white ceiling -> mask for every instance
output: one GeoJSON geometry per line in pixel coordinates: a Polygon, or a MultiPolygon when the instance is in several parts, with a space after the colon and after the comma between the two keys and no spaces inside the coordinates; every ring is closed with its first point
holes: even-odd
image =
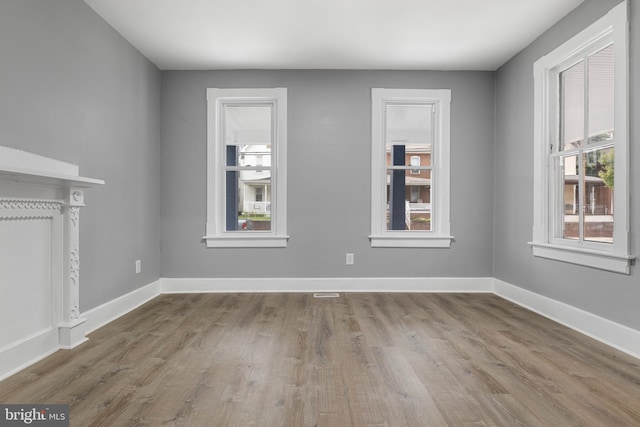
{"type": "Polygon", "coordinates": [[[162,69],[432,69],[455,70],[495,70],[584,0],[84,0],[99,14],[149,59],[162,69]]]}

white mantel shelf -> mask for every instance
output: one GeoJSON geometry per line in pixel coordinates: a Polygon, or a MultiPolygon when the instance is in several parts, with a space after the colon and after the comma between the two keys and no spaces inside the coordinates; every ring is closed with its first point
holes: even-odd
{"type": "Polygon", "coordinates": [[[96,185],[101,185],[105,183],[102,179],[89,178],[80,176],[78,166],[73,164],[45,157],[32,153],[8,147],[0,146],[0,180],[11,183],[20,183],[42,185],[60,187],[66,187],[87,188],[96,185]]]}
{"type": "Polygon", "coordinates": [[[104,180],[80,176],[77,165],[0,145],[0,267],[0,294],[7,297],[0,301],[0,323],[6,326],[0,330],[0,379],[20,368],[26,360],[33,361],[61,348],[72,348],[86,341],[84,318],[80,316],[79,300],[80,286],[80,209],[85,206],[84,189],[104,184],[104,180]]]}
{"type": "Polygon", "coordinates": [[[0,176],[3,181],[17,183],[44,185],[59,187],[65,187],[88,188],[97,185],[104,185],[104,180],[52,172],[14,167],[4,166],[0,165],[0,176]]]}

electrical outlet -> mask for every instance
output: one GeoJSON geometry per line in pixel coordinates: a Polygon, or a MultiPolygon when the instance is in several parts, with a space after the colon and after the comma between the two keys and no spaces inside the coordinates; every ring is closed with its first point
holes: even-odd
{"type": "Polygon", "coordinates": [[[141,272],[141,260],[136,260],[135,263],[135,270],[136,274],[142,273],[141,272]]]}
{"type": "Polygon", "coordinates": [[[346,253],[346,265],[354,265],[355,262],[354,255],[353,253],[346,253]]]}

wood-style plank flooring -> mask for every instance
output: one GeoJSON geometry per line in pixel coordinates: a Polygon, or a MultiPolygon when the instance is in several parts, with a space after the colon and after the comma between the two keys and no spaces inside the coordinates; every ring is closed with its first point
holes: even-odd
{"type": "Polygon", "coordinates": [[[491,294],[387,294],[351,293],[336,299],[314,299],[311,294],[205,294],[163,295],[91,334],[90,340],[75,349],[58,352],[0,383],[0,403],[69,403],[71,426],[480,426],[640,426],[640,361],[491,294]]]}

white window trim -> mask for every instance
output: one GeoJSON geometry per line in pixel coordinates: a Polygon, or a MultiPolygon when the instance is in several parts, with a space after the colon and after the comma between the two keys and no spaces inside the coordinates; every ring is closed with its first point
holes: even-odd
{"type": "Polygon", "coordinates": [[[451,89],[430,90],[426,89],[389,89],[373,88],[372,93],[372,165],[371,188],[371,247],[392,247],[449,248],[453,239],[450,233],[450,113],[451,89]],[[433,227],[432,231],[386,230],[386,166],[385,143],[385,106],[389,103],[404,103],[434,104],[435,110],[435,120],[434,143],[431,160],[435,173],[432,177],[432,204],[433,227]]]}
{"type": "Polygon", "coordinates": [[[207,247],[286,247],[289,237],[287,233],[287,169],[286,165],[287,155],[287,88],[227,89],[207,88],[207,218],[205,239],[207,247]],[[248,232],[226,231],[224,217],[224,181],[224,144],[222,139],[221,106],[228,102],[266,102],[274,104],[274,135],[271,186],[272,214],[271,231],[248,232]]]}
{"type": "Polygon", "coordinates": [[[623,1],[606,15],[534,64],[534,194],[533,239],[530,243],[535,256],[627,274],[634,259],[629,250],[629,199],[628,112],[628,43],[627,2],[623,1]],[[614,80],[615,104],[615,158],[614,215],[615,219],[613,245],[591,242],[580,242],[555,237],[553,229],[555,215],[550,200],[554,195],[553,181],[551,177],[553,165],[549,162],[549,140],[552,136],[554,127],[553,121],[557,120],[558,106],[550,104],[557,96],[557,79],[559,67],[569,65],[571,61],[593,48],[612,41],[614,45],[615,70],[614,80]]]}

